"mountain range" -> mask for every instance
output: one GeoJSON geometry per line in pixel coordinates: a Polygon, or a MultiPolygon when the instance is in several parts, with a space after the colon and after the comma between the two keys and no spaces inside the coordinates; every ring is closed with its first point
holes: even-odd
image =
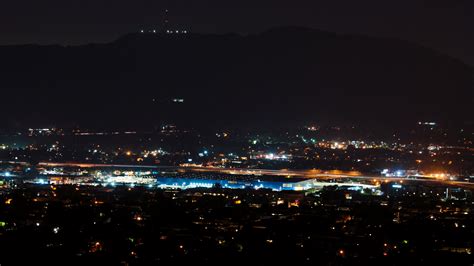
{"type": "Polygon", "coordinates": [[[424,119],[443,121],[471,121],[473,103],[474,71],[471,66],[433,50],[404,41],[353,35],[345,35],[298,27],[283,27],[252,35],[222,34],[170,34],[134,33],[125,35],[111,43],[70,46],[51,45],[47,46],[33,45],[0,46],[0,85],[3,101],[0,111],[5,114],[7,124],[24,125],[34,123],[74,123],[92,125],[125,125],[129,126],[179,121],[199,125],[281,125],[311,121],[337,121],[383,125],[388,121],[399,123],[424,119]],[[183,103],[172,102],[174,98],[184,99],[183,103]]]}

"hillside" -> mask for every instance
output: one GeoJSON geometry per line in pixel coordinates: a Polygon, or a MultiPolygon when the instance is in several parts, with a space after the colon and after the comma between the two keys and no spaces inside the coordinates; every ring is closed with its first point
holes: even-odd
{"type": "Polygon", "coordinates": [[[303,28],[288,27],[270,30],[257,35],[210,35],[198,34],[176,35],[148,34],[129,34],[111,43],[68,47],[27,45],[0,47],[0,81],[4,102],[1,110],[15,121],[27,121],[33,110],[39,118],[46,114],[56,121],[83,121],[98,118],[115,123],[129,123],[136,115],[154,121],[192,118],[191,121],[252,123],[263,119],[272,122],[334,119],[354,121],[364,120],[380,122],[386,119],[398,120],[430,118],[466,120],[470,117],[470,107],[473,103],[473,69],[461,62],[426,48],[397,40],[372,38],[363,36],[342,35],[303,28]],[[179,106],[168,104],[172,97],[184,98],[186,103],[179,106]]]}

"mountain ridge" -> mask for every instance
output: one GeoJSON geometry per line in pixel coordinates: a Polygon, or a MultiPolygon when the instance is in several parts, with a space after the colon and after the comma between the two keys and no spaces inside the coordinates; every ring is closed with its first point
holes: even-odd
{"type": "MultiPolygon", "coordinates": [[[[14,99],[19,95],[25,95],[23,101],[36,107],[38,100],[63,106],[77,117],[82,116],[72,109],[86,102],[91,109],[91,113],[105,112],[110,103],[102,103],[109,98],[111,102],[131,102],[130,106],[139,106],[145,99],[181,97],[187,98],[187,108],[177,112],[187,112],[201,106],[202,116],[217,115],[219,121],[229,118],[215,113],[216,108],[243,109],[235,112],[240,116],[256,114],[256,119],[273,115],[275,120],[311,119],[325,116],[352,120],[365,115],[369,120],[382,121],[384,116],[392,118],[403,117],[408,113],[421,114],[413,118],[438,116],[442,119],[467,116],[469,110],[466,105],[472,104],[473,68],[454,58],[441,54],[434,50],[399,40],[340,34],[298,27],[280,27],[257,34],[246,35],[230,34],[163,34],[135,33],[125,35],[111,43],[74,46],[0,46],[0,73],[3,77],[0,83],[0,88],[12,90],[5,95],[14,99]],[[373,104],[375,109],[397,104],[400,100],[408,112],[401,114],[388,110],[377,115],[366,105],[373,104]],[[331,101],[338,101],[342,107],[335,108],[331,101]],[[68,97],[69,92],[75,93],[76,97],[68,97]],[[214,108],[202,108],[210,104],[214,108]],[[360,112],[352,110],[360,107],[360,112]],[[287,110],[288,114],[278,109],[287,110]]],[[[55,116],[54,109],[44,107],[46,114],[55,116]]],[[[147,112],[154,113],[154,107],[147,107],[147,112]]]]}

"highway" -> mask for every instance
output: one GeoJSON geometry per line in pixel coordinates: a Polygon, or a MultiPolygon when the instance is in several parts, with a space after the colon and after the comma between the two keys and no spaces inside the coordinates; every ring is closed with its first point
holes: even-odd
{"type": "Polygon", "coordinates": [[[160,166],[130,165],[102,164],[76,163],[64,163],[42,162],[38,164],[38,166],[47,167],[69,167],[92,168],[129,168],[152,169],[157,169],[170,171],[187,172],[216,173],[235,175],[251,175],[260,176],[264,175],[283,176],[290,178],[294,177],[310,179],[326,180],[337,179],[352,179],[369,181],[373,183],[392,182],[417,182],[440,183],[448,185],[470,187],[474,187],[474,183],[463,181],[459,181],[443,179],[439,179],[426,177],[411,178],[403,177],[388,177],[377,175],[366,175],[356,171],[341,171],[337,170],[325,171],[316,169],[302,170],[295,170],[283,169],[279,170],[265,169],[222,168],[212,167],[191,167],[169,166],[160,166]]]}

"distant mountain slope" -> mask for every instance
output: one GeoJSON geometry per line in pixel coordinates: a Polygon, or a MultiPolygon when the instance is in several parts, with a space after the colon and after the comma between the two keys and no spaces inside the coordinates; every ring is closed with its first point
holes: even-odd
{"type": "Polygon", "coordinates": [[[38,111],[38,118],[46,114],[59,119],[75,118],[79,120],[98,116],[109,117],[120,117],[122,122],[136,115],[157,118],[172,119],[176,116],[184,117],[190,113],[197,119],[213,117],[209,120],[247,122],[267,118],[273,121],[314,119],[381,120],[385,118],[405,120],[409,114],[414,119],[421,117],[445,119],[468,119],[473,100],[473,69],[459,61],[422,47],[401,41],[330,33],[305,28],[287,27],[247,36],[190,34],[185,35],[129,34],[112,43],[68,47],[24,45],[0,47],[0,87],[7,100],[2,110],[14,116],[20,114],[26,117],[32,109],[38,111]],[[185,98],[185,104],[168,112],[170,106],[161,104],[171,97],[185,98]]]}

